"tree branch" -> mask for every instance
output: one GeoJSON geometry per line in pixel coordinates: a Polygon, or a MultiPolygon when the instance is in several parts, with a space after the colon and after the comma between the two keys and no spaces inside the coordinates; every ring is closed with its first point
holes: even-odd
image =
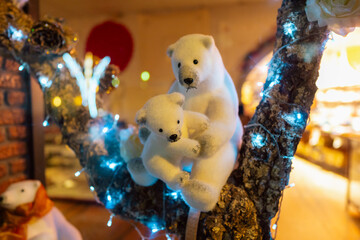
{"type": "Polygon", "coordinates": [[[233,182],[242,183],[246,191],[255,204],[263,233],[263,239],[269,239],[270,221],[276,214],[278,210],[279,200],[285,187],[288,183],[291,169],[292,158],[307,124],[311,106],[317,89],[315,84],[318,77],[318,70],[325,44],[328,37],[328,32],[326,28],[319,28],[317,24],[309,23],[304,12],[306,0],[284,0],[278,15],[276,41],[273,58],[270,65],[266,82],[264,86],[263,97],[253,117],[245,129],[242,148],[240,152],[241,165],[233,174],[233,182]],[[264,137],[265,146],[254,146],[254,134],[259,134],[264,137]]]}
{"type": "MultiPolygon", "coordinates": [[[[240,167],[233,172],[227,185],[223,188],[219,202],[213,211],[201,214],[198,231],[198,239],[270,239],[270,221],[278,210],[279,200],[288,181],[291,168],[291,161],[306,125],[310,109],[316,90],[315,82],[318,76],[318,69],[324,46],[328,36],[328,31],[308,22],[304,10],[306,0],[284,0],[277,19],[277,37],[274,53],[263,92],[264,96],[248,126],[246,126],[240,156],[240,167]]],[[[81,95],[75,81],[67,71],[60,73],[55,66],[61,61],[64,49],[70,52],[72,35],[58,21],[48,30],[49,24],[34,23],[23,13],[18,11],[10,0],[0,2],[0,45],[19,62],[28,64],[30,70],[38,78],[42,75],[50,76],[53,82],[51,88],[43,87],[47,113],[60,128],[68,145],[74,150],[87,174],[90,185],[94,187],[101,202],[115,214],[125,219],[139,221],[151,227],[162,228],[183,238],[189,209],[181,198],[175,198],[161,181],[150,187],[140,187],[132,181],[120,153],[120,143],[116,123],[111,115],[106,114],[96,119],[91,119],[86,107],[73,105],[73,97],[81,95]],[[9,23],[15,24],[17,28],[23,28],[29,39],[26,44],[13,45],[7,31],[9,23]],[[43,42],[38,46],[39,41],[33,40],[38,36],[29,28],[31,24],[48,37],[62,40],[58,48],[53,46],[54,41],[43,42]],[[61,106],[55,108],[51,102],[58,95],[63,101],[61,106]],[[117,164],[115,169],[110,169],[105,163],[110,161],[117,164]],[[102,128],[112,126],[106,134],[102,134],[102,128]]]]}

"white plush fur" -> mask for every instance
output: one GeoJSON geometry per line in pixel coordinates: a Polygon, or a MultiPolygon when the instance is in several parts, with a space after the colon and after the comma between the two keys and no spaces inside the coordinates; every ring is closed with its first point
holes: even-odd
{"type": "MultiPolygon", "coordinates": [[[[81,240],[82,238],[78,230],[70,224],[56,207],[53,207],[51,211],[43,217],[35,221],[28,224],[27,233],[27,240],[81,240]]],[[[11,210],[15,209],[18,206],[26,203],[30,203],[34,201],[37,191],[41,183],[36,180],[27,180],[11,184],[4,193],[0,195],[2,200],[0,204],[3,208],[11,210]]]]}
{"type": "Polygon", "coordinates": [[[189,178],[189,173],[183,170],[183,158],[193,159],[197,157],[200,151],[200,145],[198,141],[188,138],[188,133],[197,134],[207,129],[208,125],[208,119],[205,115],[188,111],[183,111],[184,96],[179,93],[173,93],[171,94],[165,94],[156,96],[147,101],[143,108],[138,111],[136,117],[136,122],[147,127],[151,132],[145,143],[141,158],[145,168],[153,178],[151,179],[147,173],[140,168],[136,172],[136,167],[128,167],[133,178],[138,184],[147,186],[155,183],[158,178],[165,182],[172,190],[180,190],[182,186],[189,178]]]}
{"type": "Polygon", "coordinates": [[[201,151],[199,157],[194,161],[191,173],[191,179],[184,184],[182,193],[185,200],[189,205],[203,211],[209,211],[214,207],[219,198],[220,192],[233,169],[236,158],[239,145],[243,132],[241,123],[238,114],[238,97],[232,80],[225,68],[221,57],[212,37],[199,34],[191,34],[183,37],[169,47],[167,53],[171,59],[173,71],[176,79],[169,91],[170,93],[179,92],[185,96],[184,110],[192,111],[204,114],[210,119],[210,125],[208,129],[200,134],[191,136],[198,140],[201,145],[201,151]],[[192,79],[191,84],[188,80],[192,79]]]}

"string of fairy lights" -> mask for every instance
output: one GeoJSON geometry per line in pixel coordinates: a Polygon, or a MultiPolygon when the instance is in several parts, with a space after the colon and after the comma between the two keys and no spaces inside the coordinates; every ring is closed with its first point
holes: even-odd
{"type": "MultiPolygon", "coordinates": [[[[51,68],[54,64],[56,66],[52,72],[52,76],[50,76],[39,74],[37,76],[38,81],[44,93],[52,86],[54,80],[61,72],[66,67],[69,71],[71,76],[75,78],[80,91],[81,96],[75,97],[75,104],[78,106],[83,105],[84,107],[88,107],[91,118],[95,118],[98,116],[98,112],[96,104],[96,91],[99,86],[100,80],[110,62],[110,57],[103,58],[93,69],[93,59],[91,54],[85,55],[84,68],[68,53],[64,53],[62,57],[63,62],[59,62],[51,65],[51,68]]],[[[106,202],[105,207],[110,210],[121,200],[121,197],[112,195],[109,189],[112,184],[118,168],[123,165],[123,162],[116,162],[109,160],[104,162],[100,165],[114,171],[112,179],[106,191],[106,202]]],[[[27,35],[23,33],[23,31],[10,25],[8,29],[9,38],[12,40],[17,42],[26,41],[27,35]]],[[[114,117],[114,121],[111,127],[104,125],[98,134],[99,131],[92,131],[91,137],[94,139],[101,137],[101,135],[106,134],[114,128],[120,117],[117,113],[114,117]]],[[[13,50],[11,52],[14,58],[19,62],[20,62],[19,71],[25,70],[30,71],[30,66],[20,58],[17,55],[13,50]]],[[[55,108],[62,106],[62,100],[59,96],[55,96],[52,100],[52,104],[55,108]]],[[[154,222],[151,227],[152,235],[165,228],[154,222]]],[[[150,74],[147,70],[141,73],[141,80],[146,83],[150,78],[150,74]]],[[[177,192],[171,192],[167,194],[164,193],[164,197],[169,197],[175,200],[179,198],[180,194],[177,192]]],[[[49,126],[50,116],[47,115],[42,124],[45,127],[49,126]]],[[[153,239],[153,237],[145,237],[137,227],[133,225],[143,240],[144,239],[153,239]]],[[[107,226],[111,227],[113,218],[115,214],[111,213],[107,226]]],[[[77,178],[82,172],[87,172],[85,167],[74,174],[77,178]]],[[[95,191],[95,186],[90,186],[89,188],[91,192],[95,191]]],[[[172,239],[169,234],[164,234],[168,239],[172,239]]],[[[114,83],[118,86],[118,81],[114,83]]]]}
{"type": "MultiPolygon", "coordinates": [[[[71,76],[75,78],[80,91],[81,96],[75,97],[75,104],[78,106],[82,105],[89,108],[90,116],[95,119],[98,115],[98,112],[96,104],[96,94],[101,78],[110,62],[110,58],[108,57],[103,58],[93,69],[92,55],[88,54],[85,58],[84,65],[84,72],[80,64],[69,54],[66,53],[62,55],[63,62],[55,63],[56,68],[51,77],[44,75],[37,75],[38,81],[44,93],[52,86],[54,80],[61,72],[65,67],[70,71],[71,76]]],[[[114,171],[113,177],[111,182],[107,188],[106,196],[107,202],[105,206],[110,212],[121,198],[118,193],[115,197],[112,195],[109,189],[116,174],[116,169],[124,164],[121,162],[116,162],[109,160],[104,162],[100,165],[114,171]]],[[[100,134],[96,133],[99,131],[93,131],[92,138],[98,138],[116,128],[116,123],[119,121],[120,117],[117,113],[112,120],[114,120],[110,127],[108,125],[104,125],[100,131],[100,134]]],[[[13,26],[10,29],[12,40],[19,41],[26,39],[21,30],[16,30],[13,26]]],[[[12,55],[17,61],[21,63],[18,69],[20,71],[26,70],[29,71],[30,69],[29,65],[21,59],[12,51],[12,55]]],[[[165,229],[163,226],[159,226],[155,221],[151,227],[151,235],[165,229]]],[[[60,107],[62,103],[62,99],[58,96],[55,96],[52,100],[52,105],[55,107],[60,107]]],[[[168,193],[163,195],[169,197],[175,200],[179,198],[180,194],[177,192],[168,193]]],[[[132,224],[142,239],[155,239],[152,236],[148,237],[144,236],[138,228],[133,224],[132,224]]],[[[141,74],[142,81],[148,81],[150,77],[149,73],[146,71],[141,74]]],[[[42,124],[45,127],[49,126],[50,116],[47,115],[42,124]]],[[[112,226],[112,221],[115,214],[111,213],[111,214],[107,223],[108,228],[112,226]]],[[[81,173],[86,172],[86,167],[85,167],[74,174],[77,178],[81,173]]],[[[165,235],[168,240],[172,239],[171,235],[165,232],[165,235]]],[[[95,191],[95,186],[90,186],[89,188],[91,192],[95,191]]],[[[118,81],[112,84],[114,85],[118,85],[118,81]]]]}
{"type": "MultiPolygon", "coordinates": [[[[102,77],[107,66],[110,62],[110,58],[108,57],[103,58],[96,67],[92,70],[93,65],[92,60],[88,60],[93,56],[89,54],[85,57],[84,66],[84,73],[80,64],[69,54],[65,53],[62,58],[65,63],[58,63],[56,68],[61,69],[65,67],[68,69],[72,77],[76,78],[77,87],[79,87],[82,101],[78,105],[82,105],[89,108],[90,116],[95,119],[98,115],[98,113],[95,99],[96,95],[96,87],[98,87],[101,77],[102,77]]],[[[110,182],[106,189],[106,202],[104,205],[110,212],[110,216],[107,224],[108,228],[112,226],[113,218],[116,215],[110,211],[122,200],[122,194],[114,191],[109,191],[112,185],[118,170],[123,166],[124,162],[111,159],[102,159],[101,167],[109,169],[114,172],[110,182]]],[[[102,125],[99,130],[98,126],[90,127],[89,131],[91,139],[95,141],[104,137],[104,135],[116,130],[120,117],[118,113],[111,120],[102,125]]],[[[151,235],[165,229],[164,225],[154,222],[146,225],[151,228],[151,235]]],[[[40,76],[39,81],[44,91],[53,85],[51,80],[44,76],[40,76]]],[[[173,200],[177,200],[180,196],[179,192],[164,193],[163,196],[172,198],[173,200]]],[[[61,97],[54,97],[52,103],[54,107],[59,107],[61,104],[61,97]]],[[[80,170],[74,173],[75,177],[79,177],[84,172],[88,174],[87,167],[86,165],[80,170]]],[[[144,236],[138,228],[133,224],[132,224],[142,239],[146,240],[161,236],[149,237],[144,236]]],[[[49,125],[49,116],[47,116],[42,124],[45,127],[49,125]]],[[[171,234],[165,233],[166,239],[172,239],[171,234]]],[[[143,81],[148,80],[150,76],[146,73],[143,81]]],[[[95,191],[95,186],[90,186],[89,188],[91,192],[95,191]]]]}
{"type": "MultiPolygon", "coordinates": [[[[279,71],[280,69],[269,69],[268,75],[268,79],[271,79],[271,81],[265,85],[263,90],[261,91],[260,96],[264,101],[266,97],[267,98],[280,103],[285,104],[293,108],[292,112],[288,113],[283,113],[279,119],[281,119],[292,126],[293,131],[287,132],[287,137],[292,138],[298,137],[302,138],[297,133],[299,129],[304,129],[309,122],[309,111],[302,106],[298,104],[289,103],[277,98],[275,98],[269,94],[275,86],[280,84],[281,76],[279,71]]],[[[244,126],[246,128],[254,128],[258,127],[264,131],[265,135],[258,132],[252,133],[250,134],[251,138],[251,143],[254,148],[261,148],[267,145],[267,138],[265,134],[269,135],[271,139],[275,144],[278,154],[279,159],[286,159],[291,162],[295,153],[294,151],[290,156],[285,156],[281,155],[278,143],[274,135],[263,125],[259,123],[255,123],[244,126]]],[[[297,28],[295,24],[289,21],[287,21],[283,26],[284,34],[292,39],[292,41],[278,49],[274,54],[268,65],[269,67],[275,58],[281,51],[294,44],[307,39],[311,37],[316,34],[310,35],[306,37],[296,39],[295,35],[297,31],[297,28]]],[[[279,210],[275,221],[271,228],[275,232],[272,235],[273,239],[276,239],[278,227],[278,222],[280,217],[281,207],[282,204],[284,191],[282,191],[280,200],[279,205],[279,210]]],[[[314,57],[316,53],[312,53],[312,55],[307,57],[308,63],[314,57]]],[[[284,190],[295,186],[295,183],[291,183],[286,186],[284,190]]]]}
{"type": "MultiPolygon", "coordinates": [[[[110,62],[110,57],[103,58],[94,68],[94,62],[91,54],[85,55],[84,67],[81,66],[68,52],[60,55],[60,61],[53,64],[52,69],[49,74],[36,73],[38,81],[44,93],[50,89],[54,82],[55,78],[67,68],[71,76],[76,79],[76,83],[79,88],[81,96],[74,96],[75,105],[87,107],[92,118],[96,118],[100,115],[99,110],[96,104],[96,93],[99,86],[100,80],[110,62]]],[[[272,80],[261,94],[263,98],[269,98],[289,105],[293,107],[292,112],[284,113],[279,117],[296,129],[303,129],[307,124],[306,120],[309,114],[303,107],[299,105],[286,103],[269,95],[270,91],[280,83],[280,74],[276,72],[268,72],[272,80]]],[[[115,214],[111,212],[118,203],[123,200],[121,192],[110,190],[118,171],[126,163],[120,159],[104,158],[99,166],[112,172],[111,179],[106,189],[105,198],[107,202],[104,204],[111,214],[106,226],[111,227],[115,214]]],[[[251,142],[254,148],[263,148],[269,143],[267,135],[275,143],[280,158],[292,160],[293,156],[282,156],[279,150],[279,146],[274,135],[262,124],[256,123],[245,126],[247,128],[260,128],[265,134],[258,132],[251,133],[251,142]]],[[[7,35],[10,40],[10,52],[13,56],[20,64],[19,71],[25,70],[30,71],[30,66],[24,60],[17,56],[13,43],[23,43],[28,40],[27,34],[23,31],[9,24],[7,31],[7,35]]],[[[90,137],[94,140],[100,139],[109,134],[113,134],[117,129],[117,123],[120,118],[119,114],[107,119],[101,126],[94,126],[90,127],[89,132],[90,137]]],[[[280,48],[274,53],[273,58],[281,51],[291,45],[306,38],[296,39],[295,35],[298,30],[295,24],[288,20],[283,26],[284,34],[294,40],[286,45],[280,48]]],[[[156,220],[151,223],[147,224],[151,229],[151,233],[154,234],[165,229],[164,225],[156,220]]],[[[167,190],[164,186],[164,191],[163,198],[167,197],[174,200],[181,198],[180,192],[174,192],[167,190]]],[[[60,96],[54,96],[51,103],[55,107],[59,107],[64,103],[60,96]]],[[[147,82],[150,78],[150,72],[144,71],[141,75],[142,82],[147,82]]],[[[75,173],[76,178],[83,172],[89,174],[88,167],[85,163],[85,167],[75,173]]],[[[142,239],[153,239],[153,236],[147,237],[142,234],[135,224],[131,223],[139,234],[142,239]]],[[[49,126],[50,116],[46,116],[43,122],[44,127],[49,126]]],[[[280,210],[275,223],[272,227],[275,231],[276,238],[277,224],[280,214],[280,210]]],[[[90,184],[89,188],[91,192],[95,192],[96,187],[90,184]]],[[[298,137],[295,130],[289,137],[298,137]]],[[[165,235],[168,240],[172,239],[171,235],[166,233],[165,235]]],[[[165,206],[163,206],[163,222],[164,220],[165,206]]],[[[285,188],[294,187],[293,183],[285,188]]],[[[283,197],[282,195],[280,203],[280,209],[283,197]]]]}
{"type": "MultiPolygon", "coordinates": [[[[97,66],[93,67],[92,55],[88,54],[85,58],[84,65],[84,71],[80,64],[69,54],[66,53],[62,56],[63,62],[56,64],[57,70],[61,70],[66,66],[70,73],[76,80],[77,85],[80,90],[82,105],[89,108],[90,115],[93,119],[98,116],[96,101],[96,89],[99,85],[100,79],[109,63],[111,58],[107,57],[103,58],[97,66]]],[[[110,211],[122,200],[122,195],[116,192],[115,196],[110,190],[117,172],[124,163],[110,160],[106,160],[99,166],[113,170],[113,176],[110,183],[106,189],[106,201],[105,206],[110,212],[110,216],[106,226],[111,227],[115,214],[110,211]]],[[[281,118],[293,126],[303,127],[304,123],[304,115],[299,109],[303,108],[299,105],[293,104],[298,109],[293,112],[283,115],[281,118]]],[[[99,138],[113,130],[120,117],[119,115],[115,115],[112,123],[110,127],[105,124],[100,130],[94,131],[91,137],[95,139],[99,138]]],[[[259,133],[251,133],[252,143],[255,148],[259,148],[264,147],[267,143],[267,137],[259,133]]],[[[273,134],[261,124],[253,124],[245,126],[246,128],[259,127],[267,133],[275,143],[278,149],[279,157],[284,158],[292,159],[292,156],[281,156],[278,144],[273,134]]],[[[280,83],[279,74],[274,74],[273,80],[261,94],[262,98],[273,98],[268,94],[271,89],[280,83]]],[[[41,86],[44,91],[52,85],[53,79],[42,75],[38,79],[41,86]]],[[[293,40],[296,29],[294,24],[287,23],[284,27],[285,34],[289,34],[293,40]]],[[[166,228],[160,224],[155,222],[147,225],[151,228],[151,233],[154,234],[166,228]]],[[[175,200],[182,196],[177,192],[171,192],[167,194],[164,192],[163,196],[171,198],[175,200]]],[[[143,235],[136,225],[132,224],[143,240],[154,239],[152,236],[148,237],[143,235]]],[[[61,103],[60,97],[54,97],[52,102],[55,107],[59,107],[61,103]]],[[[148,72],[144,72],[140,77],[146,82],[150,76],[148,72]]],[[[88,171],[86,166],[74,174],[77,178],[80,174],[88,171]]],[[[299,38],[278,50],[278,52],[286,47],[299,41],[299,38]]],[[[277,223],[280,215],[272,227],[277,232],[277,223]]],[[[44,127],[49,125],[47,116],[43,123],[44,127]]],[[[95,186],[89,186],[91,192],[95,192],[95,186]]],[[[164,234],[168,240],[173,238],[168,234],[164,234]]],[[[18,68],[26,68],[25,63],[18,68]]],[[[294,183],[287,186],[290,187],[294,186],[294,183]]],[[[59,71],[55,71],[55,74],[59,71]]]]}
{"type": "MultiPolygon", "coordinates": [[[[118,194],[114,197],[109,190],[117,173],[118,167],[122,166],[123,162],[116,162],[106,161],[100,166],[106,167],[114,171],[112,179],[106,190],[106,202],[105,207],[110,210],[120,201],[122,200],[122,196],[118,194]]],[[[282,119],[293,126],[301,128],[306,124],[305,116],[309,113],[299,110],[302,106],[294,104],[288,104],[294,106],[295,110],[291,113],[287,113],[282,116],[282,119]]],[[[65,55],[63,58],[67,67],[70,69],[72,76],[76,78],[78,86],[81,88],[81,83],[85,78],[81,71],[80,65],[76,63],[73,59],[71,61],[69,56],[65,55]]],[[[259,133],[251,133],[252,143],[255,148],[259,148],[264,147],[267,143],[267,137],[259,133]]],[[[293,156],[281,156],[278,144],[274,135],[261,124],[252,124],[245,126],[246,128],[259,127],[267,133],[275,143],[278,150],[279,157],[292,160],[293,156]]],[[[280,84],[279,74],[273,74],[273,81],[269,84],[267,89],[262,92],[262,98],[273,98],[268,94],[270,90],[278,84],[280,84]]],[[[152,234],[164,229],[165,228],[155,222],[147,225],[151,228],[152,234]]],[[[162,195],[177,200],[181,195],[177,192],[172,192],[167,194],[162,195]]],[[[289,28],[289,30],[284,31],[293,36],[295,29],[293,25],[289,24],[285,26],[289,28]]],[[[134,225],[133,225],[137,232],[138,232],[142,239],[153,239],[153,237],[147,237],[143,236],[140,230],[134,225]]],[[[113,129],[105,126],[100,132],[104,135],[113,129]]],[[[112,213],[107,223],[108,228],[112,226],[113,217],[116,215],[112,213]]],[[[86,172],[86,165],[84,168],[76,172],[74,176],[79,176],[82,172],[86,172]]],[[[275,223],[272,227],[275,231],[275,235],[276,237],[277,225],[280,214],[278,217],[275,223]]],[[[115,122],[119,120],[119,116],[117,114],[114,118],[115,122]]],[[[94,186],[90,186],[91,191],[95,190],[94,186]]],[[[170,235],[166,234],[167,239],[171,239],[170,235]]],[[[291,184],[286,187],[293,187],[295,184],[291,184]]],[[[291,43],[293,43],[300,40],[296,40],[291,43]]]]}

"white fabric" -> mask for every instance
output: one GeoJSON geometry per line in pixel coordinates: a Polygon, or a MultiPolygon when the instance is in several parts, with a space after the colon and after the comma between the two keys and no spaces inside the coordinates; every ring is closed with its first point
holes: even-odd
{"type": "Polygon", "coordinates": [[[199,219],[200,215],[200,211],[191,207],[190,206],[187,223],[186,225],[185,240],[196,240],[197,236],[197,232],[199,219]]]}

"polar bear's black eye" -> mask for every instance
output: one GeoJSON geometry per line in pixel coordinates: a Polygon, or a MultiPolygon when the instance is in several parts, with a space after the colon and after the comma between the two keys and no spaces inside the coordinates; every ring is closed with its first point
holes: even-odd
{"type": "Polygon", "coordinates": [[[25,192],[25,190],[23,189],[21,189],[21,192],[25,192]]]}
{"type": "Polygon", "coordinates": [[[195,65],[198,64],[198,60],[196,58],[193,62],[195,65]]]}
{"type": "Polygon", "coordinates": [[[178,66],[179,69],[181,67],[181,63],[179,61],[178,66]]]}
{"type": "Polygon", "coordinates": [[[177,122],[179,125],[180,121],[180,120],[178,120],[177,122]]]}
{"type": "Polygon", "coordinates": [[[160,127],[159,132],[163,132],[163,129],[161,128],[160,127]]]}

